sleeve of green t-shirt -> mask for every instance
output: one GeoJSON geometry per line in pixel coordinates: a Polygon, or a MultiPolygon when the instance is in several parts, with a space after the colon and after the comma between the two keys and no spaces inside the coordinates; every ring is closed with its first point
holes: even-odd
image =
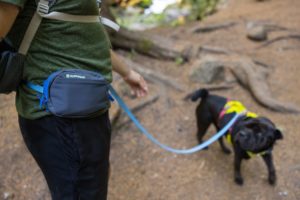
{"type": "Polygon", "coordinates": [[[23,8],[27,0],[0,0],[0,2],[12,4],[17,6],[21,8],[23,8]]]}

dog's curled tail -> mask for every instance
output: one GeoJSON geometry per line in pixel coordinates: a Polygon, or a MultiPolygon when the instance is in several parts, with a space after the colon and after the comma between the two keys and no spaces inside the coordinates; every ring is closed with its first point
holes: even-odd
{"type": "Polygon", "coordinates": [[[206,89],[201,89],[197,90],[192,93],[187,95],[184,99],[187,100],[191,99],[191,100],[195,102],[195,100],[196,102],[199,98],[204,99],[209,95],[209,91],[206,89]]]}

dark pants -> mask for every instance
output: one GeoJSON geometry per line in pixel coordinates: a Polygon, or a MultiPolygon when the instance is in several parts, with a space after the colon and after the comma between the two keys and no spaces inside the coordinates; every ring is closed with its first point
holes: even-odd
{"type": "Polygon", "coordinates": [[[19,117],[19,122],[21,130],[25,143],[41,169],[47,181],[53,200],[106,200],[107,196],[109,165],[109,156],[111,129],[108,114],[106,113],[101,116],[89,119],[65,119],[53,116],[46,117],[36,120],[30,120],[19,117]]]}

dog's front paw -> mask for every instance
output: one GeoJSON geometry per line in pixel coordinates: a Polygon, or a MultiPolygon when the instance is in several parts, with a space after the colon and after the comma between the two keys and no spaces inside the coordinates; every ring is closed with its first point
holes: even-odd
{"type": "Polygon", "coordinates": [[[276,183],[276,175],[274,174],[270,174],[268,178],[269,184],[274,186],[276,183]]]}
{"type": "Polygon", "coordinates": [[[235,179],[235,183],[241,186],[242,186],[244,182],[242,177],[238,176],[236,176],[235,179]]]}

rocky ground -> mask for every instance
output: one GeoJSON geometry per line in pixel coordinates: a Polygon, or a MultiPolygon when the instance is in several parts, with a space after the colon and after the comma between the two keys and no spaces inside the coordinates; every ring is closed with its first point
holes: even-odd
{"type": "MultiPolygon", "coordinates": [[[[119,125],[126,120],[124,116],[113,131],[111,155],[111,176],[109,188],[109,200],[244,200],[300,200],[300,159],[299,155],[300,145],[299,135],[300,123],[300,115],[278,113],[261,106],[255,101],[247,89],[240,86],[237,82],[233,82],[234,87],[228,90],[217,91],[213,93],[240,100],[252,111],[270,118],[284,132],[284,139],[276,144],[274,151],[274,161],[277,171],[278,181],[276,186],[270,186],[267,181],[267,173],[266,168],[260,157],[256,157],[242,164],[242,173],[245,180],[244,186],[237,186],[233,180],[233,155],[223,155],[217,142],[211,146],[208,151],[204,151],[190,155],[176,155],[165,151],[154,145],[131,124],[119,125]]],[[[258,2],[254,0],[227,0],[216,14],[208,17],[202,22],[204,26],[232,21],[237,24],[232,27],[211,32],[195,34],[188,31],[198,23],[188,24],[182,27],[170,28],[163,28],[152,30],[153,33],[168,36],[176,39],[180,43],[192,43],[195,48],[204,45],[224,48],[242,55],[246,55],[269,65],[269,74],[266,80],[275,99],[300,106],[299,86],[300,66],[300,45],[299,40],[292,39],[282,40],[260,49],[253,49],[261,44],[250,40],[246,37],[247,32],[246,23],[251,22],[260,22],[277,25],[289,29],[268,32],[269,40],[278,37],[300,32],[300,0],[272,0],[258,2]]],[[[159,99],[153,104],[146,107],[137,113],[138,117],[148,130],[163,142],[173,147],[182,148],[192,147],[197,144],[195,135],[196,129],[194,111],[197,104],[187,102],[182,100],[187,93],[199,88],[202,84],[191,81],[190,74],[197,66],[199,62],[205,55],[198,53],[190,62],[183,65],[178,65],[173,62],[156,60],[141,56],[133,56],[134,60],[145,65],[160,74],[165,74],[171,76],[178,82],[189,87],[187,91],[179,92],[167,87],[163,92],[158,84],[150,84],[151,91],[149,96],[160,94],[159,99]]],[[[0,199],[33,200],[45,200],[50,199],[48,191],[40,171],[24,145],[17,124],[17,116],[14,106],[14,95],[5,96],[1,94],[0,111],[0,199]]],[[[130,105],[135,105],[137,101],[126,98],[130,105]]],[[[212,135],[215,131],[212,127],[209,131],[212,135]]]]}

